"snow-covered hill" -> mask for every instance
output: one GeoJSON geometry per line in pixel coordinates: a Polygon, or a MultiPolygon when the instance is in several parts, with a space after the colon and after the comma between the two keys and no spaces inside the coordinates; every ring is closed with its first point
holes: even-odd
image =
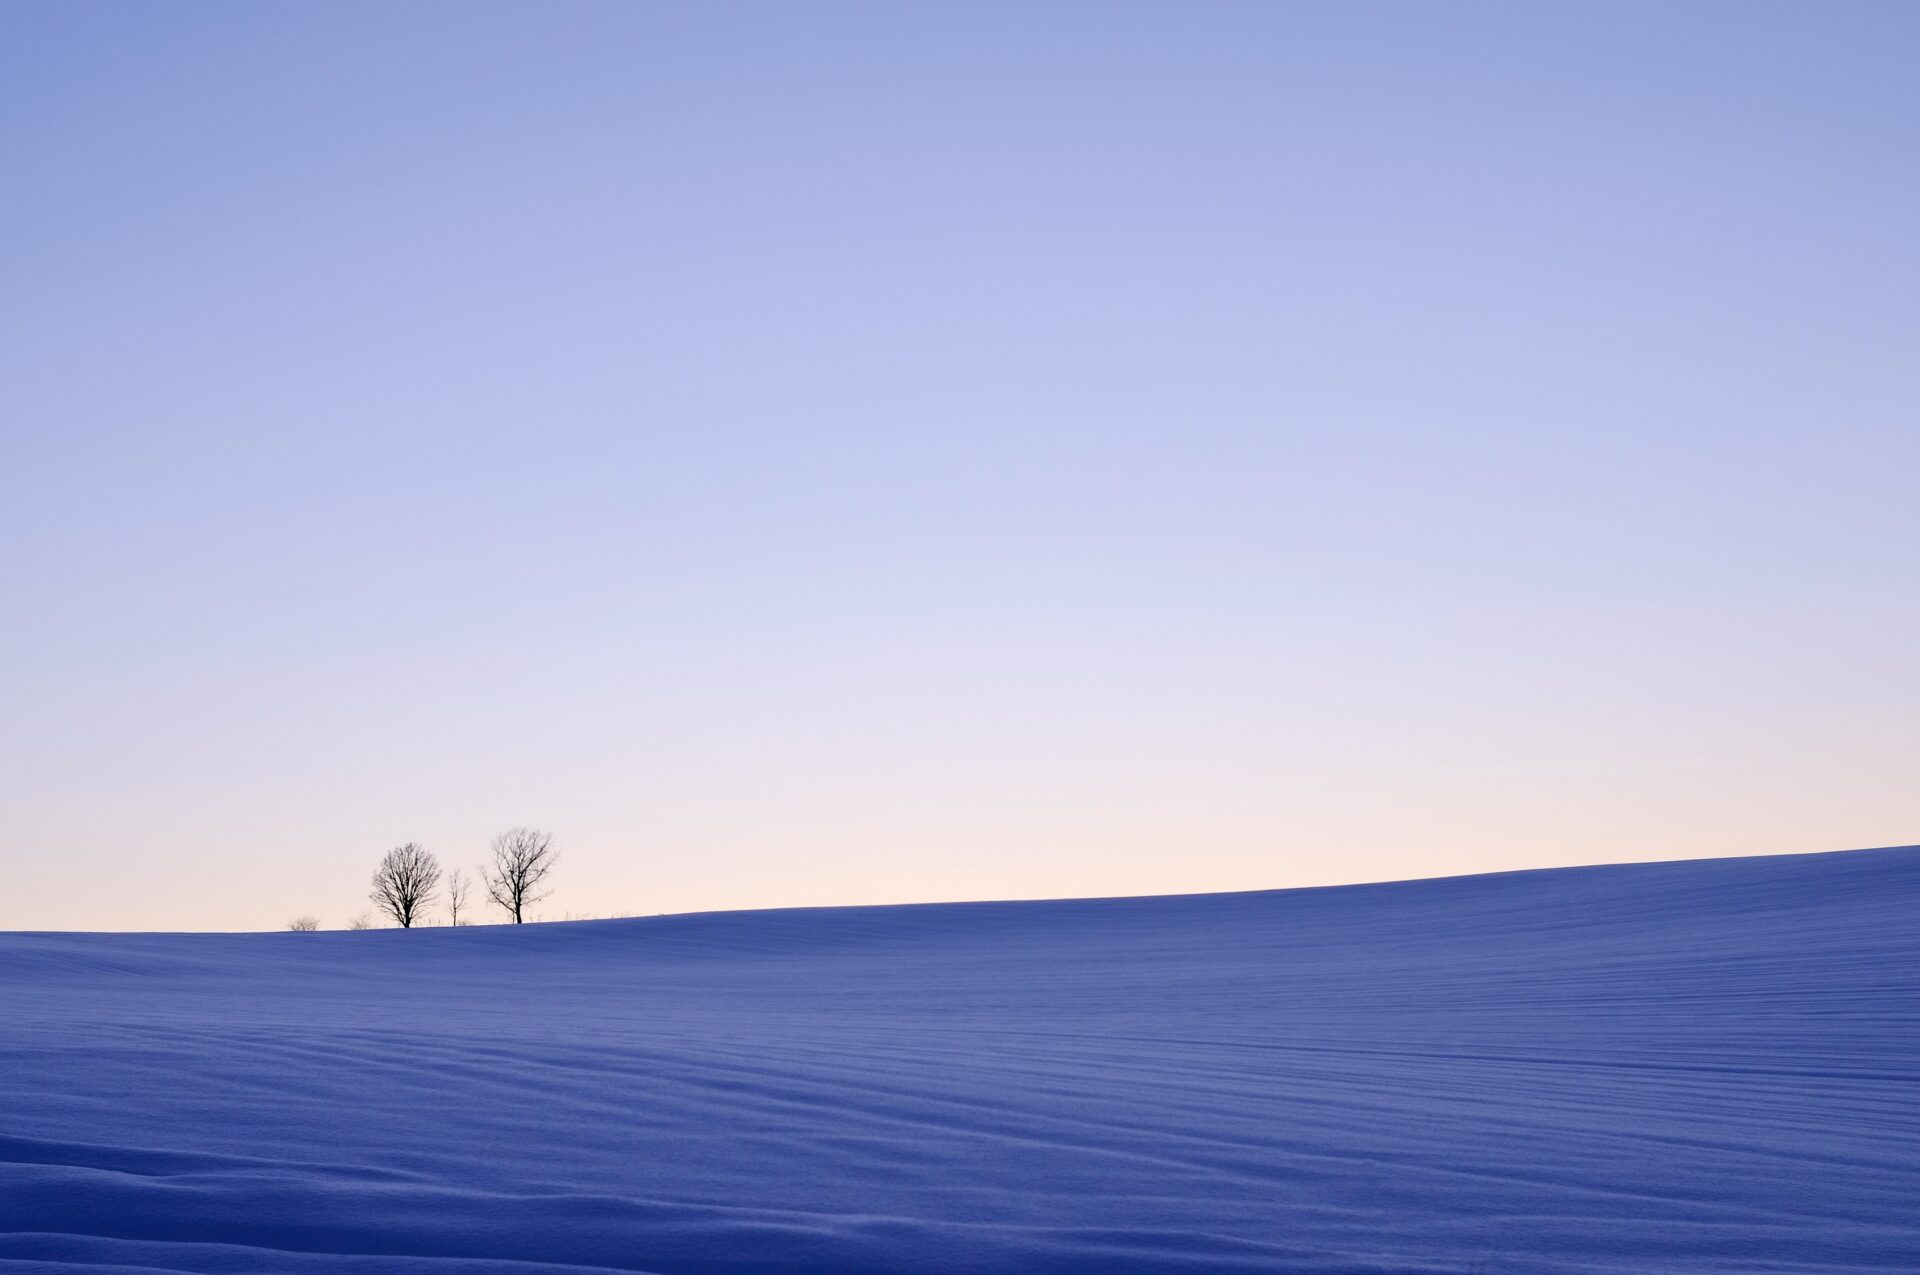
{"type": "Polygon", "coordinates": [[[1187,897],[734,913],[512,928],[263,935],[0,934],[0,1270],[498,1272],[589,1268],[663,1272],[1819,1272],[1920,1270],[1920,848],[1539,872],[1316,890],[1187,897]]]}

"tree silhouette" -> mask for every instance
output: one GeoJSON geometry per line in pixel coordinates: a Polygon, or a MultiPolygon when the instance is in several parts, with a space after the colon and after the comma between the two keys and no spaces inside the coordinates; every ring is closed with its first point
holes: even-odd
{"type": "Polygon", "coordinates": [[[463,924],[462,917],[466,910],[470,896],[471,881],[466,877],[464,870],[456,868],[449,873],[447,879],[447,899],[450,925],[456,927],[463,924]]]}
{"type": "Polygon", "coordinates": [[[489,899],[509,913],[513,924],[523,923],[525,908],[546,897],[551,892],[538,890],[557,860],[557,850],[553,847],[551,834],[526,828],[514,828],[496,837],[492,843],[492,862],[481,870],[489,899]]]}
{"type": "Polygon", "coordinates": [[[403,928],[410,928],[428,903],[434,898],[442,873],[436,858],[416,843],[407,843],[388,852],[374,875],[370,900],[403,928]]]}

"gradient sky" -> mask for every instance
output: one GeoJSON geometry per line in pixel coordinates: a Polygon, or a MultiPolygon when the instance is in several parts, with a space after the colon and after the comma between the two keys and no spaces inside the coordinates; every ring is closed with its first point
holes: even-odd
{"type": "Polygon", "coordinates": [[[269,929],[304,911],[344,925],[384,849],[409,839],[469,866],[507,824],[550,826],[565,852],[545,915],[1274,887],[1600,861],[1831,849],[1920,838],[1920,4],[149,5],[3,2],[0,34],[0,928],[269,929]]]}

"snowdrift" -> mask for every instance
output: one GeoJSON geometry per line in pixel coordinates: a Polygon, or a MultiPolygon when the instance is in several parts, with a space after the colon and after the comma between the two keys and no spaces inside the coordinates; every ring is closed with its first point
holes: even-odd
{"type": "Polygon", "coordinates": [[[731,913],[507,928],[258,935],[0,934],[0,1270],[504,1273],[609,1270],[678,1273],[1083,1272],[1914,1272],[1920,1264],[1920,848],[1578,869],[1338,888],[1208,896],[731,913]]]}

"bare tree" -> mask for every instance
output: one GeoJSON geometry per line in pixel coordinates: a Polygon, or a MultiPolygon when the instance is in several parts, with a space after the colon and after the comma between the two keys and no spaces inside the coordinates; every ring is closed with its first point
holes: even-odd
{"type": "Polygon", "coordinates": [[[349,920],[348,929],[355,931],[363,931],[375,928],[371,913],[365,911],[349,920]]]}
{"type": "Polygon", "coordinates": [[[316,932],[319,928],[319,922],[316,917],[309,915],[301,915],[288,923],[287,930],[295,932],[316,932]]]}
{"type": "Polygon", "coordinates": [[[462,925],[462,914],[466,910],[470,895],[471,883],[462,869],[455,868],[447,877],[447,899],[449,915],[449,924],[456,927],[462,925]]]}
{"type": "Polygon", "coordinates": [[[388,852],[373,877],[372,902],[403,928],[410,928],[435,895],[442,876],[441,868],[434,856],[416,843],[407,843],[388,852]]]}
{"type": "Polygon", "coordinates": [[[557,860],[557,850],[552,844],[551,834],[526,828],[515,828],[499,835],[492,842],[492,862],[481,870],[489,899],[508,912],[514,925],[523,923],[525,909],[551,892],[538,890],[557,860]]]}

